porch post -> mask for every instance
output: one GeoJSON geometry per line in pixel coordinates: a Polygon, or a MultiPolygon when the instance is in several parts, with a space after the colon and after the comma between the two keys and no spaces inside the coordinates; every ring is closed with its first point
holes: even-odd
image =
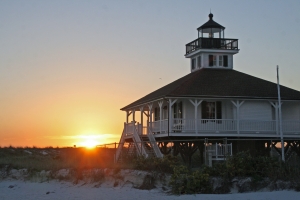
{"type": "Polygon", "coordinates": [[[163,101],[159,101],[158,104],[159,104],[160,112],[160,133],[162,133],[162,109],[163,101]]]}
{"type": "Polygon", "coordinates": [[[168,115],[169,117],[169,134],[171,132],[173,124],[172,110],[172,106],[173,106],[175,102],[176,104],[177,99],[176,99],[172,101],[172,99],[169,99],[169,111],[168,109],[169,113],[168,115]]]}
{"type": "Polygon", "coordinates": [[[274,102],[270,102],[270,104],[274,107],[275,111],[275,115],[276,125],[276,135],[279,135],[279,127],[278,129],[279,126],[278,113],[278,109],[279,105],[278,107],[278,102],[272,103],[274,102]]]}
{"type": "Polygon", "coordinates": [[[150,127],[150,122],[149,117],[150,119],[149,113],[149,109],[147,112],[147,127],[148,131],[150,127]]]}
{"type": "Polygon", "coordinates": [[[244,102],[245,101],[239,102],[239,100],[237,100],[236,103],[234,101],[230,101],[236,106],[237,110],[237,133],[240,134],[240,125],[239,120],[240,122],[239,117],[240,117],[239,114],[239,109],[240,107],[244,102]]]}
{"type": "Polygon", "coordinates": [[[197,98],[194,103],[191,99],[188,100],[194,105],[195,111],[195,131],[197,135],[198,133],[198,125],[197,124],[198,120],[197,116],[198,112],[196,111],[198,111],[198,107],[202,102],[204,100],[201,100],[198,102],[197,98]]]}
{"type": "Polygon", "coordinates": [[[149,114],[148,112],[149,116],[149,124],[151,128],[151,132],[152,130],[152,110],[153,104],[148,104],[149,112],[148,110],[149,114]]]}
{"type": "Polygon", "coordinates": [[[141,117],[141,121],[142,133],[143,135],[143,111],[144,107],[142,106],[140,107],[141,117]]]}
{"type": "Polygon", "coordinates": [[[132,110],[133,117],[133,121],[135,124],[135,109],[132,110]]]}
{"type": "Polygon", "coordinates": [[[127,110],[126,113],[126,122],[127,124],[129,120],[129,116],[133,113],[132,112],[127,110]]]}

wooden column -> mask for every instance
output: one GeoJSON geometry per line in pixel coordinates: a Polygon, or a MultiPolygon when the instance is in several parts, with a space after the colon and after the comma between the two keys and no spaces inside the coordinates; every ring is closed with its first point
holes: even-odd
{"type": "Polygon", "coordinates": [[[240,131],[240,126],[239,119],[240,121],[239,116],[239,110],[240,106],[244,103],[244,101],[240,102],[238,99],[236,102],[232,101],[231,102],[236,106],[237,110],[237,132],[239,135],[240,131]]]}
{"type": "Polygon", "coordinates": [[[152,110],[153,104],[148,104],[149,111],[148,112],[149,118],[148,116],[149,121],[149,125],[150,125],[152,131],[152,110]]]}
{"type": "Polygon", "coordinates": [[[198,124],[197,126],[198,122],[198,116],[197,118],[198,112],[198,107],[201,103],[203,100],[199,100],[199,102],[197,99],[194,101],[190,99],[188,100],[194,105],[195,109],[195,131],[197,135],[198,133],[198,124]]]}
{"type": "Polygon", "coordinates": [[[150,122],[149,118],[150,118],[149,114],[149,110],[148,109],[146,116],[147,114],[147,130],[149,130],[150,126],[150,122]]]}
{"type": "Polygon", "coordinates": [[[133,109],[132,112],[133,116],[133,120],[132,120],[135,124],[135,109],[133,109]]]}
{"type": "Polygon", "coordinates": [[[140,107],[141,119],[141,125],[142,131],[141,129],[143,135],[143,111],[144,107],[142,106],[140,107]]]}
{"type": "Polygon", "coordinates": [[[126,122],[127,124],[129,120],[129,116],[133,113],[130,111],[126,111],[126,122]]]}
{"type": "Polygon", "coordinates": [[[274,107],[275,111],[275,115],[276,125],[276,135],[279,135],[279,114],[278,110],[279,106],[278,107],[278,102],[272,103],[274,102],[270,102],[270,104],[274,107]]]}
{"type": "Polygon", "coordinates": [[[169,108],[168,112],[169,124],[169,134],[172,130],[173,122],[172,110],[172,106],[174,105],[175,102],[176,104],[177,99],[174,100],[170,99],[169,100],[169,108]]]}
{"type": "Polygon", "coordinates": [[[163,101],[159,101],[158,104],[159,104],[160,112],[160,133],[162,133],[162,109],[163,101]]]}

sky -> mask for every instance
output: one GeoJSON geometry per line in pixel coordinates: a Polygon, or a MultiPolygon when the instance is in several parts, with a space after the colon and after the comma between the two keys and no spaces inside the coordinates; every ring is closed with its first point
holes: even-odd
{"type": "Polygon", "coordinates": [[[0,146],[34,146],[41,147],[50,146],[57,147],[83,145],[86,139],[98,144],[118,142],[127,116],[120,108],[185,75],[190,73],[190,61],[184,57],[186,44],[197,38],[197,28],[208,21],[210,10],[214,15],[214,20],[225,27],[225,38],[239,39],[240,52],[234,56],[234,69],[276,83],[276,65],[280,66],[280,84],[300,91],[300,60],[298,56],[300,44],[300,0],[255,0],[251,1],[231,0],[226,1],[222,0],[154,0],[150,1],[142,0],[54,0],[48,1],[30,0],[26,1],[10,0],[0,0],[0,146]]]}

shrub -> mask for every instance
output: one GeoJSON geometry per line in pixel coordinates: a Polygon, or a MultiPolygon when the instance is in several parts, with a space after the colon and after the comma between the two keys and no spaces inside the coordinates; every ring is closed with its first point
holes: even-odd
{"type": "Polygon", "coordinates": [[[185,194],[206,193],[211,193],[212,191],[212,185],[210,182],[209,178],[209,174],[203,173],[202,172],[198,170],[193,172],[189,171],[187,167],[185,166],[175,166],[174,168],[174,172],[171,177],[170,184],[172,188],[172,192],[175,194],[185,194]]]}
{"type": "Polygon", "coordinates": [[[150,157],[152,158],[146,158],[142,156],[135,158],[134,161],[134,168],[139,170],[154,171],[166,173],[173,173],[173,167],[179,164],[178,158],[173,156],[166,156],[162,158],[156,158],[150,157]]]}

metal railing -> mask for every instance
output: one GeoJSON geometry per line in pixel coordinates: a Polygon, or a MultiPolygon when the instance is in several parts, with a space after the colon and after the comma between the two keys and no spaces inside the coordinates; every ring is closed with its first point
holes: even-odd
{"type": "Polygon", "coordinates": [[[238,39],[234,39],[216,38],[197,38],[197,39],[187,44],[186,45],[186,55],[195,51],[201,48],[206,49],[224,49],[229,50],[238,49],[238,39]]]}

